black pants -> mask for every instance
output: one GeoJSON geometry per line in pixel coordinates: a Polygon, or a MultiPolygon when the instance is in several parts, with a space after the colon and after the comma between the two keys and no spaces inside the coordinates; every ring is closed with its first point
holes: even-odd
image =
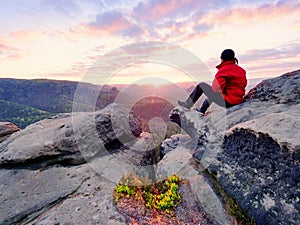
{"type": "Polygon", "coordinates": [[[190,95],[186,102],[186,105],[190,108],[194,105],[201,96],[204,93],[206,96],[207,97],[203,103],[199,111],[200,111],[204,114],[207,110],[211,104],[213,102],[222,107],[228,108],[234,106],[226,101],[225,100],[222,95],[221,93],[215,92],[214,92],[212,88],[209,84],[203,82],[198,84],[190,95]]]}

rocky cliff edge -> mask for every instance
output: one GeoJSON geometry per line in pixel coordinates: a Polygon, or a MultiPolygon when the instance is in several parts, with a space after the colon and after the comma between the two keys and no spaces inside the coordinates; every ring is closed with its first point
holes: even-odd
{"type": "MultiPolygon", "coordinates": [[[[200,118],[197,113],[179,108],[173,110],[173,114],[179,116],[182,127],[193,139],[193,156],[218,182],[225,191],[242,207],[243,211],[255,220],[259,224],[299,224],[300,204],[300,143],[299,138],[300,116],[300,70],[283,75],[279,77],[263,81],[249,92],[244,103],[226,110],[212,108],[210,114],[200,118]]],[[[177,146],[181,137],[177,136],[165,141],[163,152],[169,152],[177,146]]]]}
{"type": "Polygon", "coordinates": [[[186,111],[180,108],[173,109],[172,114],[180,118],[182,132],[172,136],[164,141],[161,146],[162,159],[153,167],[147,167],[154,162],[144,164],[154,151],[149,134],[141,134],[140,121],[120,105],[111,105],[101,111],[89,113],[60,114],[52,118],[44,120],[29,126],[23,130],[5,135],[10,137],[0,144],[0,175],[1,179],[0,190],[0,224],[127,224],[126,218],[117,211],[112,193],[116,184],[124,174],[133,171],[144,177],[151,176],[158,180],[175,173],[185,179],[189,179],[198,206],[204,209],[210,218],[217,224],[232,224],[236,223],[227,212],[223,201],[215,190],[208,177],[203,175],[205,171],[216,180],[219,186],[241,207],[245,214],[254,219],[257,224],[299,224],[300,204],[300,166],[299,129],[300,70],[262,82],[249,92],[245,103],[226,110],[212,105],[209,115],[202,117],[194,110],[186,111]]]}

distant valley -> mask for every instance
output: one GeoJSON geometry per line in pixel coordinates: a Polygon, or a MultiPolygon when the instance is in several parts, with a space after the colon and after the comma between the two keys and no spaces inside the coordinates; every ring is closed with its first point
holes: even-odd
{"type": "MultiPolygon", "coordinates": [[[[21,128],[24,128],[30,124],[58,113],[64,113],[72,111],[74,95],[79,82],[48,80],[41,79],[35,80],[11,79],[0,79],[0,121],[6,121],[13,122],[21,128]]],[[[96,94],[101,91],[103,94],[99,96],[96,104],[96,108],[102,108],[112,102],[117,94],[116,88],[107,87],[103,88],[100,86],[89,84],[84,84],[87,93],[96,94]]],[[[77,103],[84,105],[89,104],[88,99],[83,99],[77,103]]]]}
{"type": "MultiPolygon", "coordinates": [[[[74,95],[78,86],[79,82],[41,79],[32,80],[1,78],[0,81],[0,121],[7,121],[12,122],[21,128],[24,128],[30,124],[59,113],[63,113],[72,112],[74,95]]],[[[172,84],[168,84],[162,87],[157,87],[150,85],[130,85],[122,95],[122,99],[126,102],[143,95],[149,96],[153,95],[160,96],[168,96],[167,100],[162,103],[161,98],[145,99],[142,98],[138,101],[132,103],[134,111],[137,112],[143,121],[148,121],[154,115],[162,118],[166,121],[170,109],[174,106],[178,98],[184,99],[185,96],[179,97],[177,93],[179,86],[172,84]],[[154,112],[161,108],[161,112],[154,112]]],[[[125,85],[102,86],[85,83],[81,84],[83,91],[87,93],[85,97],[76,102],[85,108],[86,105],[91,105],[97,109],[100,109],[113,102],[125,85]],[[91,102],[88,95],[99,95],[96,103],[91,102]]],[[[193,87],[193,83],[183,83],[180,88],[184,89],[189,93],[193,87]]],[[[263,79],[254,79],[249,81],[248,90],[263,79]]]]}

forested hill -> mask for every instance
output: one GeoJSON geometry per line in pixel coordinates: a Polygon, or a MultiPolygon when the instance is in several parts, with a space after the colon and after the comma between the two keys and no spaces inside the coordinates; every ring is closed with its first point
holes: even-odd
{"type": "MultiPolygon", "coordinates": [[[[16,79],[0,78],[0,121],[9,121],[14,123],[21,128],[23,128],[32,123],[58,113],[71,112],[72,110],[73,100],[76,89],[79,82],[50,80],[43,79],[31,80],[16,79]]],[[[84,86],[87,92],[93,94],[98,94],[101,89],[102,95],[100,92],[97,104],[97,108],[102,108],[113,101],[117,93],[116,88],[108,87],[102,90],[101,86],[89,84],[85,84],[84,86]]],[[[80,104],[87,104],[87,99],[83,99],[80,104]]]]}

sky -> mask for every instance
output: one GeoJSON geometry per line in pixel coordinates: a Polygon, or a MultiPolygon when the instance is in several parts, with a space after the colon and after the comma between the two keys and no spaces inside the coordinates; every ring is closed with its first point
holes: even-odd
{"type": "MultiPolygon", "coordinates": [[[[170,80],[174,82],[190,81],[190,75],[179,66],[165,63],[163,58],[175,52],[165,50],[171,46],[196,57],[207,68],[212,78],[217,71],[215,67],[220,61],[220,55],[223,50],[229,48],[234,50],[241,66],[246,69],[248,78],[261,78],[278,76],[300,68],[300,0],[282,0],[278,1],[258,0],[249,1],[231,0],[217,0],[213,1],[201,0],[0,0],[0,77],[28,79],[42,78],[79,81],[84,80],[96,83],[131,83],[143,78],[154,77],[170,80]],[[168,47],[161,50],[156,47],[145,47],[146,43],[162,43],[168,47]],[[137,63],[127,59],[138,58],[137,51],[148,59],[137,63]],[[95,68],[104,61],[110,64],[109,74],[102,66],[95,68]],[[93,72],[93,76],[104,76],[99,80],[85,79],[93,72]],[[159,61],[152,61],[158,55],[164,55],[159,61]],[[125,45],[125,49],[136,48],[131,51],[121,52],[125,45]]],[[[184,54],[177,60],[189,63],[184,54]]],[[[204,80],[211,79],[205,75],[204,80]]]]}

